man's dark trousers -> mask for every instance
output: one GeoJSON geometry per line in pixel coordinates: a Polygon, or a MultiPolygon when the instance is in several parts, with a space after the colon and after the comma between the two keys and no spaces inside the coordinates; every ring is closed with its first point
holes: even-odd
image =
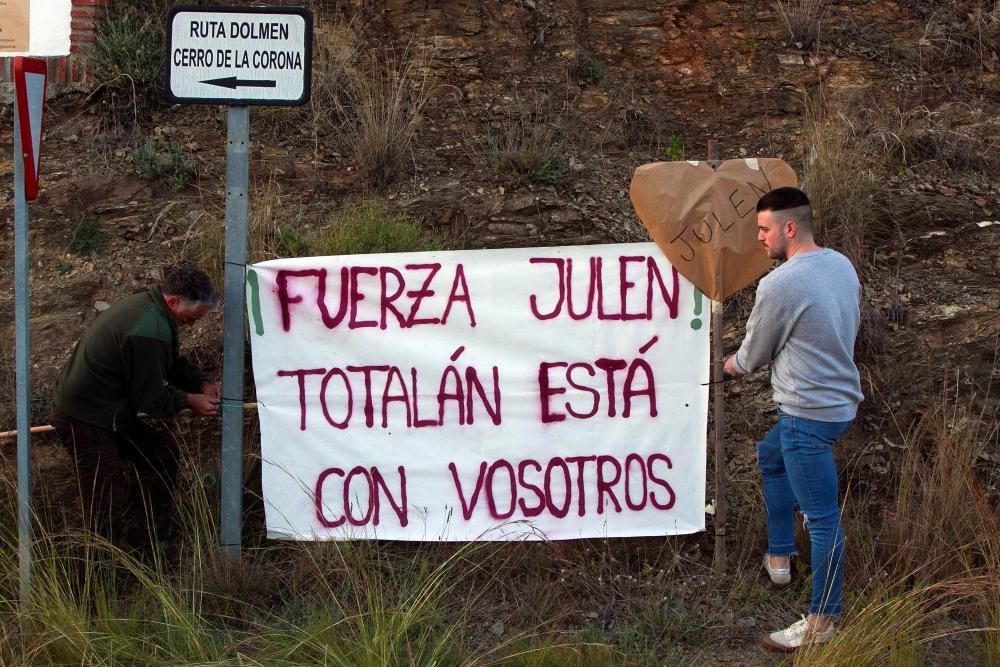
{"type": "Polygon", "coordinates": [[[178,447],[173,438],[135,419],[113,431],[74,419],[55,410],[52,422],[64,445],[70,453],[76,465],[86,527],[109,539],[122,538],[131,540],[133,530],[147,534],[149,523],[161,532],[171,524],[173,512],[173,490],[178,468],[178,447]],[[133,463],[142,494],[137,497],[130,494],[124,461],[133,463]],[[152,521],[146,523],[147,511],[152,521]]]}

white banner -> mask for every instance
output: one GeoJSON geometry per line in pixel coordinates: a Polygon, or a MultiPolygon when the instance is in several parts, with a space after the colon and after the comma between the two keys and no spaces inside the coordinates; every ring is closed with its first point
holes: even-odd
{"type": "Polygon", "coordinates": [[[552,539],[681,534],[704,530],[709,302],[670,266],[654,243],[280,259],[257,264],[248,269],[248,305],[254,372],[262,439],[263,481],[268,537],[291,539],[372,538],[407,540],[552,539]]]}

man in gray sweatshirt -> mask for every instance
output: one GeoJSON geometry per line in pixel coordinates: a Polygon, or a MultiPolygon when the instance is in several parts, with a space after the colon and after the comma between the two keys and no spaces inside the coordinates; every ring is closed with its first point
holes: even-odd
{"type": "Polygon", "coordinates": [[[834,619],[841,614],[841,586],[844,558],[844,534],[841,526],[837,476],[832,447],[852,423],[863,395],[853,353],[860,317],[860,284],[852,263],[840,253],[817,245],[812,234],[812,211],[807,197],[799,189],[786,187],[772,190],[757,203],[758,236],[770,258],[784,262],[760,281],[745,337],[737,353],[725,361],[725,372],[734,377],[753,372],[770,362],[773,395],[778,407],[778,422],[757,446],[767,513],[769,547],[763,564],[776,588],[790,584],[790,558],[794,553],[794,508],[797,504],[805,519],[811,544],[812,593],[809,616],[787,628],[763,637],[765,647],[789,652],[806,643],[829,641],[835,633],[834,619]]]}

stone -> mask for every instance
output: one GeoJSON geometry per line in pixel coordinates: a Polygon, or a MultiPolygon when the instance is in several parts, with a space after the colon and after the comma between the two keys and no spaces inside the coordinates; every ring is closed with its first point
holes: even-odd
{"type": "Polygon", "coordinates": [[[594,21],[611,25],[623,26],[628,28],[657,26],[662,24],[663,20],[661,14],[657,12],[638,10],[625,10],[610,14],[593,17],[594,21]]]}
{"type": "Polygon", "coordinates": [[[961,313],[964,307],[957,305],[942,305],[938,307],[943,319],[950,319],[961,313]]]}
{"type": "Polygon", "coordinates": [[[551,220],[553,223],[562,224],[578,222],[583,220],[583,214],[581,211],[571,208],[564,208],[552,212],[551,216],[551,220]]]}
{"type": "Polygon", "coordinates": [[[528,193],[511,196],[504,204],[504,210],[511,212],[520,212],[530,209],[534,209],[538,207],[538,199],[535,195],[528,193]]]}
{"type": "Polygon", "coordinates": [[[800,54],[777,54],[777,57],[780,64],[785,65],[805,65],[804,60],[800,54]]]}
{"type": "Polygon", "coordinates": [[[592,87],[588,87],[583,92],[578,103],[578,107],[581,111],[590,112],[602,111],[608,108],[610,102],[608,97],[604,92],[592,87]]]}
{"type": "Polygon", "coordinates": [[[522,235],[525,231],[525,225],[521,224],[506,222],[492,222],[487,225],[487,229],[495,234],[512,235],[522,235]]]}

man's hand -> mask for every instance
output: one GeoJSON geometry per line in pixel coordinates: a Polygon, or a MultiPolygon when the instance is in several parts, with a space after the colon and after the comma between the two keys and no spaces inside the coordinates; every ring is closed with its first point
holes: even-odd
{"type": "Polygon", "coordinates": [[[196,414],[204,416],[213,416],[217,414],[217,408],[218,400],[206,394],[188,394],[187,399],[188,405],[196,414]]]}
{"type": "Polygon", "coordinates": [[[742,374],[736,369],[735,362],[735,354],[726,360],[724,364],[724,373],[734,378],[739,376],[742,374]]]}
{"type": "Polygon", "coordinates": [[[202,382],[200,389],[201,393],[217,401],[221,399],[222,390],[221,385],[207,382],[202,382]]]}

